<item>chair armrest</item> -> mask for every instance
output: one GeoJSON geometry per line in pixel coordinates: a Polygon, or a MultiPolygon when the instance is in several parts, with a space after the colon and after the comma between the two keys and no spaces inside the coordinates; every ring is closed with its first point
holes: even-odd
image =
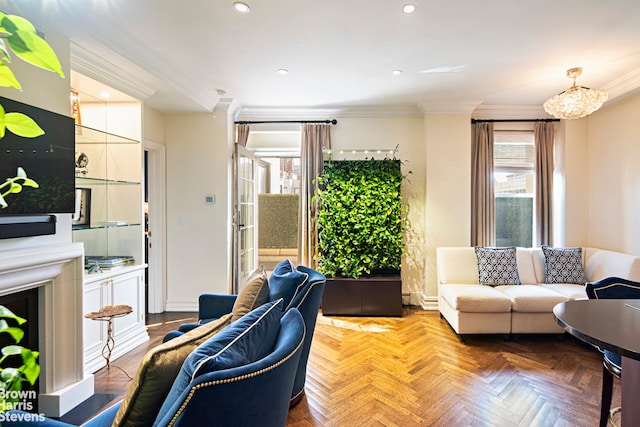
{"type": "Polygon", "coordinates": [[[231,312],[234,304],[237,298],[237,295],[209,294],[201,294],[199,298],[199,319],[206,319],[219,318],[231,312]]]}
{"type": "Polygon", "coordinates": [[[187,324],[182,324],[178,327],[178,331],[184,333],[188,332],[193,329],[202,325],[202,323],[185,323],[187,324]]]}

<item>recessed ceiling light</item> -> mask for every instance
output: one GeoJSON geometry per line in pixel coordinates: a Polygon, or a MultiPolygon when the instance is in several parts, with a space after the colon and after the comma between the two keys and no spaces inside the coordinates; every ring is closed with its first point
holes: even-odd
{"type": "Polygon", "coordinates": [[[392,74],[397,76],[402,74],[403,72],[402,70],[398,69],[392,71],[392,74]]]}
{"type": "Polygon", "coordinates": [[[279,74],[284,75],[289,73],[288,69],[280,68],[282,69],[278,69],[277,72],[279,74]]]}
{"type": "Polygon", "coordinates": [[[248,4],[241,2],[234,2],[233,5],[235,9],[239,12],[244,13],[248,13],[250,12],[250,8],[248,4]]]}
{"type": "Polygon", "coordinates": [[[405,4],[402,8],[402,12],[406,14],[411,14],[415,12],[416,10],[416,6],[413,4],[405,4]]]}
{"type": "Polygon", "coordinates": [[[108,99],[110,97],[110,93],[106,91],[102,91],[101,93],[100,91],[100,97],[104,99],[108,99]]]}

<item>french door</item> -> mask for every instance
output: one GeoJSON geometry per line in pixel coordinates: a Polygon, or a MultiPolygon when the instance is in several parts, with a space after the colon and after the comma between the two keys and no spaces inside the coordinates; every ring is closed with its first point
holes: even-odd
{"type": "Polygon", "coordinates": [[[254,153],[246,148],[236,144],[234,172],[235,181],[234,202],[234,218],[233,225],[234,229],[233,270],[233,293],[239,292],[241,284],[245,282],[248,276],[257,267],[257,229],[256,225],[257,211],[257,165],[254,153]]]}

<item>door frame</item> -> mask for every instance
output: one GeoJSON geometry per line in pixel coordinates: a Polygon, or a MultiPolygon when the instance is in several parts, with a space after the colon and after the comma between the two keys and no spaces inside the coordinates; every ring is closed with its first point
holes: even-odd
{"type": "Polygon", "coordinates": [[[149,296],[147,309],[149,313],[161,313],[165,311],[166,299],[166,198],[166,149],[165,145],[149,140],[144,140],[144,149],[147,153],[147,171],[146,175],[148,182],[144,185],[148,185],[149,213],[148,226],[151,244],[148,250],[149,261],[148,270],[148,290],[149,296]]]}

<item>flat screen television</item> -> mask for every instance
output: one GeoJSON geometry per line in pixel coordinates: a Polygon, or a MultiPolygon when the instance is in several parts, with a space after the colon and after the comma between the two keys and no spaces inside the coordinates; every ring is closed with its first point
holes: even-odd
{"type": "MultiPolygon", "coordinates": [[[[24,223],[40,215],[59,213],[73,213],[75,205],[75,125],[72,117],[59,114],[2,97],[0,97],[0,103],[6,113],[17,112],[25,114],[36,122],[43,129],[44,134],[35,138],[26,138],[18,136],[6,129],[4,137],[0,139],[0,185],[17,176],[18,168],[22,168],[29,179],[33,180],[38,184],[38,188],[23,186],[22,191],[18,193],[6,194],[8,185],[0,189],[8,206],[0,209],[0,224],[24,223]]],[[[7,237],[0,229],[0,238],[7,237]]]]}

